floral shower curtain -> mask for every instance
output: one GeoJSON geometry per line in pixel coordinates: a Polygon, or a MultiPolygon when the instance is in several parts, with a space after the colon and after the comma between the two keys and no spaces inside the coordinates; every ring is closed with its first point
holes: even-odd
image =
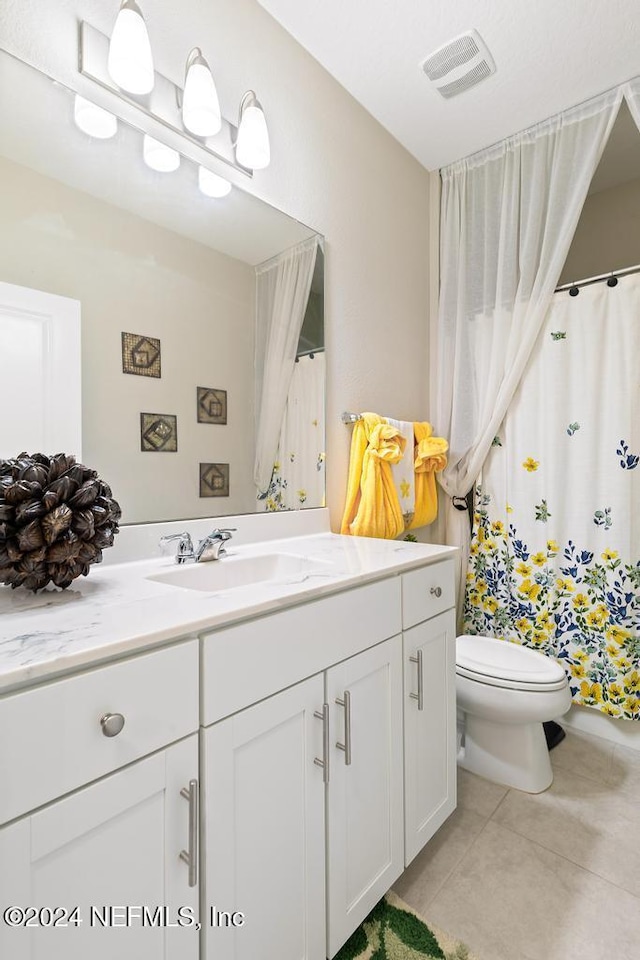
{"type": "Polygon", "coordinates": [[[612,288],[603,283],[583,288],[575,299],[566,292],[556,294],[518,390],[489,452],[478,487],[464,611],[466,631],[520,642],[559,659],[567,671],[574,701],[616,717],[640,720],[640,310],[640,275],[629,275],[612,288]]]}
{"type": "Polygon", "coordinates": [[[296,361],[287,399],[280,435],[277,455],[268,489],[259,499],[267,512],[325,506],[325,425],[324,408],[325,359],[323,351],[302,357],[296,361]]]}

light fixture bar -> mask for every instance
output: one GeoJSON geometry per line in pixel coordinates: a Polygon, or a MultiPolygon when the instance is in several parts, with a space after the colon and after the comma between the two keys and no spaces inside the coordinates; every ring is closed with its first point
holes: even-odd
{"type": "Polygon", "coordinates": [[[183,89],[156,71],[153,92],[141,99],[132,97],[115,85],[107,70],[109,38],[83,20],[80,26],[78,68],[80,73],[105,89],[123,104],[119,110],[112,101],[109,109],[125,121],[136,124],[152,136],[159,131],[148,121],[153,121],[171,131],[196,149],[181,150],[186,156],[198,163],[202,163],[205,156],[213,157],[249,177],[253,177],[253,171],[236,162],[234,146],[238,135],[238,128],[223,117],[221,131],[217,134],[205,139],[192,136],[182,125],[181,108],[183,100],[183,89]]]}

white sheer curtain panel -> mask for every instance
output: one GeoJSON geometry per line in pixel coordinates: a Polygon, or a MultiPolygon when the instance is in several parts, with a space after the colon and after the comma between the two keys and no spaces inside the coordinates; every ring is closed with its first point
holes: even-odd
{"type": "Polygon", "coordinates": [[[477,479],[492,442],[507,411],[538,336],[572,240],[588,190],[623,96],[621,87],[559,115],[442,171],[441,226],[441,286],[436,353],[431,373],[437,382],[434,430],[449,440],[449,463],[438,479],[448,496],[445,515],[447,543],[461,546],[460,608],[470,540],[469,520],[466,510],[455,509],[452,497],[465,497],[477,479]]]}
{"type": "Polygon", "coordinates": [[[257,302],[256,307],[257,330],[267,330],[262,356],[259,334],[257,340],[256,368],[259,386],[258,393],[256,453],[253,478],[260,494],[268,490],[276,456],[284,412],[294,367],[298,342],[310,291],[319,239],[314,237],[290,249],[256,269],[257,302]]]}

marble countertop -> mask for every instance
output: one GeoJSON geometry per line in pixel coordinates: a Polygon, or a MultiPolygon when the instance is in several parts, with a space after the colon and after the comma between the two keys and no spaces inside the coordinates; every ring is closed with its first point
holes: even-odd
{"type": "Polygon", "coordinates": [[[270,612],[456,555],[455,547],[351,537],[322,533],[236,547],[229,545],[227,557],[214,563],[229,564],[236,558],[288,554],[314,562],[311,570],[278,579],[207,592],[162,583],[148,578],[180,569],[170,557],[93,567],[88,577],[78,579],[66,591],[42,591],[36,595],[0,586],[0,694],[182,637],[270,612]]]}

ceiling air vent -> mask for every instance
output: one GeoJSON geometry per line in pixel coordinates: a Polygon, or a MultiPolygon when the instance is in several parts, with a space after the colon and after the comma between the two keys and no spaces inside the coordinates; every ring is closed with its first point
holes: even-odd
{"type": "Polygon", "coordinates": [[[494,61],[484,42],[474,29],[443,45],[433,53],[421,64],[425,74],[442,96],[448,99],[465,91],[495,73],[496,69],[494,61]]]}

